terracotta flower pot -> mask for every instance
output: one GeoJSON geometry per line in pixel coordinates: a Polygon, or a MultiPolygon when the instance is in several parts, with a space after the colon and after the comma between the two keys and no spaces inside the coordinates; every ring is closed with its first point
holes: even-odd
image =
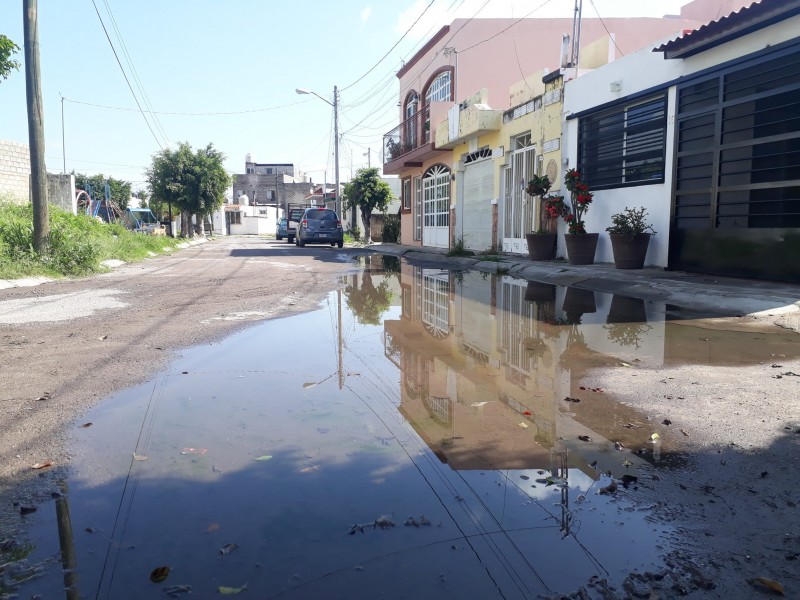
{"type": "Polygon", "coordinates": [[[634,234],[616,233],[609,233],[613,251],[615,267],[619,269],[641,269],[643,268],[650,240],[652,234],[648,233],[634,234]]]}
{"type": "Polygon", "coordinates": [[[565,239],[569,263],[575,265],[593,264],[599,235],[598,233],[587,233],[583,234],[566,234],[565,239]]]}
{"type": "Polygon", "coordinates": [[[556,233],[530,233],[526,235],[529,257],[533,261],[541,261],[554,260],[556,255],[556,233]]]}

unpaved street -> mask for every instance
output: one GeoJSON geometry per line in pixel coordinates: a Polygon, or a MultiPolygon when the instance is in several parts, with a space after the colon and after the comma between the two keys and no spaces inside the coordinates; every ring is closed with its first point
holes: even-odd
{"type": "MultiPolygon", "coordinates": [[[[166,364],[179,349],[220,338],[247,323],[302,312],[316,305],[338,283],[336,277],[359,267],[352,261],[358,250],[342,250],[321,246],[298,249],[283,242],[254,238],[229,238],[210,241],[141,263],[121,266],[106,274],[90,278],[0,290],[0,432],[0,529],[10,533],[20,517],[12,502],[32,504],[48,496],[69,461],[62,448],[65,429],[87,409],[113,391],[145,381],[166,364]],[[55,467],[36,471],[32,465],[53,462],[55,467]]],[[[276,351],[290,340],[275,340],[276,351]]]]}
{"type": "MultiPolygon", "coordinates": [[[[138,264],[121,266],[99,277],[0,290],[0,428],[0,539],[26,536],[19,506],[38,506],[49,502],[72,459],[65,450],[69,429],[79,427],[86,410],[118,390],[147,381],[185,348],[219,339],[252,322],[306,312],[339,285],[339,276],[362,270],[355,258],[367,250],[320,247],[298,249],[283,242],[254,238],[226,238],[200,244],[138,264]]],[[[608,440],[638,437],[645,441],[655,431],[678,460],[655,470],[644,467],[635,486],[619,489],[612,501],[622,507],[628,502],[648,512],[648,519],[668,527],[667,540],[653,534],[652,544],[666,560],[664,568],[652,573],[631,572],[621,586],[598,579],[569,582],[575,598],[673,598],[685,595],[705,599],[769,597],[770,589],[755,579],[779,583],[792,598],[800,587],[800,479],[796,466],[800,441],[800,368],[792,332],[777,316],[706,319],[701,328],[747,330],[764,342],[752,350],[753,356],[736,365],[704,355],[688,362],[649,368],[633,354],[622,367],[616,360],[586,371],[578,385],[602,388],[609,403],[627,405],[645,417],[639,423],[620,422],[608,440]],[[782,345],[770,344],[770,337],[780,336],[782,345]]],[[[615,532],[623,539],[622,520],[612,526],[602,556],[623,552],[615,532]]],[[[639,448],[630,445],[608,450],[619,465],[639,448]]],[[[298,347],[295,339],[269,339],[269,353],[279,354],[285,346],[298,347]]]]}

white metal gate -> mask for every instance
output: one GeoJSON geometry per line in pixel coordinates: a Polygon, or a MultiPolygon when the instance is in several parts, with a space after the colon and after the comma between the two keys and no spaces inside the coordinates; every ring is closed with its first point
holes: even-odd
{"type": "Polygon", "coordinates": [[[491,202],[494,192],[494,162],[490,157],[479,162],[472,163],[465,166],[463,192],[463,202],[462,233],[466,247],[475,250],[486,250],[492,246],[492,206],[491,202]]]}
{"type": "Polygon", "coordinates": [[[450,185],[450,171],[447,167],[440,165],[435,165],[428,170],[423,179],[423,246],[429,246],[449,248],[449,240],[450,185]]]}
{"type": "Polygon", "coordinates": [[[527,252],[525,234],[535,230],[535,198],[529,197],[525,191],[527,183],[535,172],[535,149],[532,145],[512,152],[510,158],[510,164],[505,168],[504,177],[504,195],[502,228],[503,252],[523,254],[527,252]]]}

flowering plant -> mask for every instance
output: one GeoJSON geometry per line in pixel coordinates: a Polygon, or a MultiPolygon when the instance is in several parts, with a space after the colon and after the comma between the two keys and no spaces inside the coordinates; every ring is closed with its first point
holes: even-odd
{"type": "Polygon", "coordinates": [[[573,168],[566,172],[564,179],[565,186],[571,195],[568,202],[564,196],[553,195],[545,198],[545,210],[551,218],[562,218],[567,225],[569,234],[586,234],[583,217],[593,199],[593,194],[589,190],[588,185],[581,180],[579,172],[573,168]]]}

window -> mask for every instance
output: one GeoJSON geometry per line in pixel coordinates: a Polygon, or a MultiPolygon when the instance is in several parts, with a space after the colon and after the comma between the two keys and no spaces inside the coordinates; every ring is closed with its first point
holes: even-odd
{"type": "Polygon", "coordinates": [[[580,119],[578,146],[578,169],[588,184],[595,189],[603,189],[664,182],[666,129],[666,95],[661,95],[641,102],[618,107],[580,119]]]}
{"type": "Polygon", "coordinates": [[[794,49],[778,57],[730,67],[701,81],[686,84],[678,87],[676,143],[677,147],[674,199],[675,226],[679,229],[739,229],[800,227],[800,84],[800,51],[794,49]]]}
{"type": "Polygon", "coordinates": [[[411,210],[411,179],[404,179],[402,186],[402,194],[403,210],[411,210]]]}
{"type": "Polygon", "coordinates": [[[227,212],[228,218],[228,222],[231,224],[241,224],[241,217],[242,213],[238,211],[233,212],[227,212]]]}
{"type": "Polygon", "coordinates": [[[451,71],[446,71],[439,74],[431,83],[427,90],[425,97],[427,106],[432,102],[441,101],[451,101],[451,71]]]}

